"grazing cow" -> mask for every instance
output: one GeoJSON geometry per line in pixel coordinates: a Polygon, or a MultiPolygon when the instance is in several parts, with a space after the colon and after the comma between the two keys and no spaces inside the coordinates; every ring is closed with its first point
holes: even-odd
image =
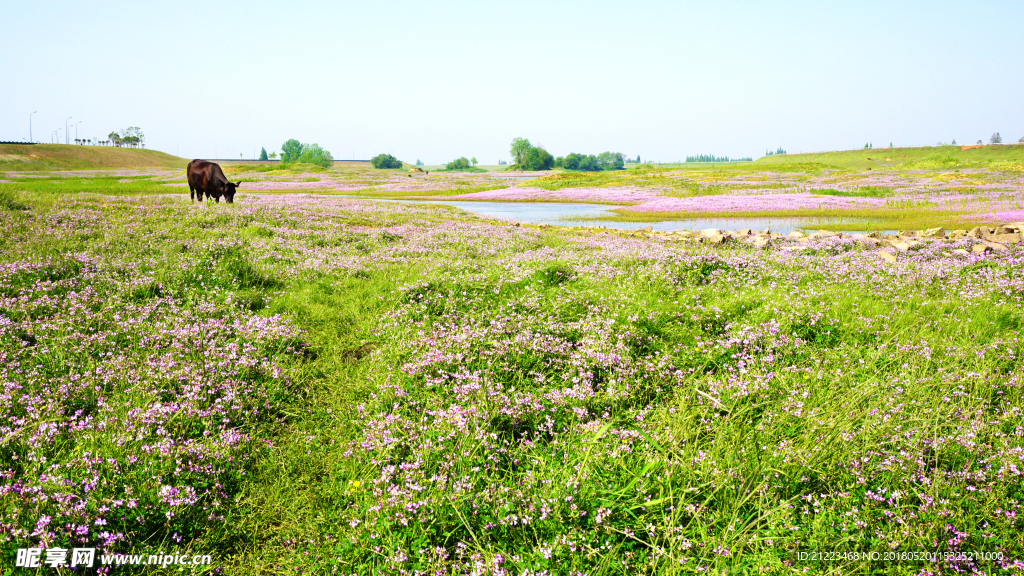
{"type": "Polygon", "coordinates": [[[190,191],[190,198],[202,202],[204,193],[218,203],[223,194],[227,203],[232,203],[236,189],[242,182],[232,183],[227,180],[218,164],[196,159],[188,164],[186,172],[190,191]]]}

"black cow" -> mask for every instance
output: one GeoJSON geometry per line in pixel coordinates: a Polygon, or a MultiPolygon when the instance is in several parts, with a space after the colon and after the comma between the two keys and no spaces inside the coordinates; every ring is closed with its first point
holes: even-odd
{"type": "Polygon", "coordinates": [[[204,193],[218,203],[223,194],[227,203],[232,203],[236,190],[242,182],[232,183],[227,180],[218,164],[196,159],[188,164],[186,172],[190,191],[190,198],[202,202],[204,193]]]}

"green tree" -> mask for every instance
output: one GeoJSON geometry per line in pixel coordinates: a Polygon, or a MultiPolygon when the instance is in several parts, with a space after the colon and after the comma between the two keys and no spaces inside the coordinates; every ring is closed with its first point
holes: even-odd
{"type": "Polygon", "coordinates": [[[259,160],[263,161],[264,160],[269,160],[268,155],[264,147],[261,147],[261,154],[260,152],[259,160]]]}
{"type": "Polygon", "coordinates": [[[586,156],[581,154],[575,153],[571,153],[564,157],[562,164],[562,168],[569,170],[578,170],[580,165],[581,160],[585,160],[586,156]]]}
{"type": "Polygon", "coordinates": [[[269,154],[269,159],[276,159],[278,155],[276,151],[269,154]]]}
{"type": "Polygon", "coordinates": [[[517,137],[512,142],[510,152],[513,159],[513,164],[520,166],[523,166],[526,161],[527,154],[534,148],[531,144],[528,139],[517,137]]]}
{"type": "Polygon", "coordinates": [[[554,157],[545,150],[541,148],[532,147],[527,153],[524,162],[521,166],[528,170],[550,170],[554,165],[554,157]]]}
{"type": "Polygon", "coordinates": [[[290,139],[282,145],[281,160],[282,163],[289,163],[297,161],[302,152],[303,145],[296,139],[290,139]]]}
{"type": "Polygon", "coordinates": [[[474,167],[476,166],[478,162],[476,158],[474,157],[473,156],[470,160],[470,161],[474,167]]]}
{"type": "Polygon", "coordinates": [[[302,150],[298,158],[299,162],[312,164],[327,168],[333,166],[333,157],[329,152],[323,149],[317,144],[307,144],[302,146],[302,150]]]}
{"type": "Polygon", "coordinates": [[[377,169],[395,169],[402,168],[402,162],[389,154],[380,154],[371,159],[372,166],[377,169]]]}

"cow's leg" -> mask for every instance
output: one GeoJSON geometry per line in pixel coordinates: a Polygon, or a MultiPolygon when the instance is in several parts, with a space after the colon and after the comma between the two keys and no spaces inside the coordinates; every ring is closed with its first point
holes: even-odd
{"type": "Polygon", "coordinates": [[[190,185],[190,200],[194,201],[195,199],[195,190],[190,185]]]}

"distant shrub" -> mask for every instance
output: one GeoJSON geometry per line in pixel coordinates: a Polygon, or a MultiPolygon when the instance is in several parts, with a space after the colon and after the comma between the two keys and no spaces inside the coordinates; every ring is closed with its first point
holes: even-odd
{"type": "Polygon", "coordinates": [[[376,169],[395,169],[402,168],[402,162],[389,154],[380,154],[371,159],[371,164],[376,169]]]}
{"type": "Polygon", "coordinates": [[[445,169],[450,171],[457,170],[466,170],[472,167],[469,160],[465,157],[461,157],[448,163],[447,162],[445,169]]]}
{"type": "Polygon", "coordinates": [[[295,139],[289,139],[282,146],[281,160],[282,164],[300,163],[313,165],[328,168],[333,165],[333,157],[329,152],[323,149],[317,143],[309,144],[303,144],[295,139]]]}
{"type": "Polygon", "coordinates": [[[323,149],[316,143],[304,145],[298,159],[299,163],[307,163],[327,168],[333,166],[333,157],[329,152],[323,149]]]}

